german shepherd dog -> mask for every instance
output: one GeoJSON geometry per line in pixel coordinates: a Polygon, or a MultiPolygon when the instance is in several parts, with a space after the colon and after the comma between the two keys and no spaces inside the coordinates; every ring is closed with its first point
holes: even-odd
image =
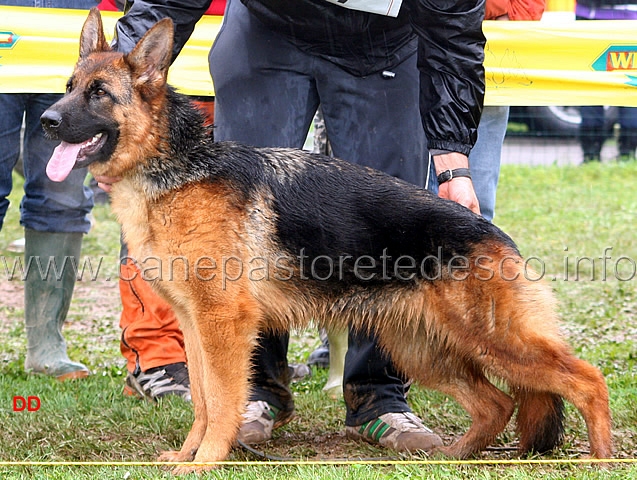
{"type": "MultiPolygon", "coordinates": [[[[306,326],[311,320],[328,329],[351,328],[374,335],[400,371],[425,386],[455,397],[472,418],[472,425],[457,442],[439,449],[442,454],[464,459],[485,449],[506,426],[516,408],[520,450],[545,452],[558,445],[562,437],[563,399],[573,403],[586,421],[592,457],[607,458],[611,455],[611,421],[606,384],[599,370],[574,356],[559,332],[555,300],[549,288],[529,274],[514,242],[497,227],[459,205],[372,169],[294,149],[254,148],[230,142],[214,142],[200,112],[166,84],[172,49],[173,26],[169,18],[157,22],[128,55],[112,51],[105,38],[100,14],[94,8],[82,28],[79,60],[67,85],[67,94],[43,114],[42,123],[50,137],[62,141],[47,168],[53,180],[63,179],[72,168],[88,166],[92,174],[123,178],[112,187],[112,204],[131,252],[138,259],[153,257],[171,265],[171,278],[157,278],[151,286],[174,307],[184,333],[191,380],[195,421],[180,451],[163,453],[162,460],[185,462],[214,462],[226,459],[236,438],[247,399],[252,349],[261,330],[281,331],[306,326]],[[488,378],[501,380],[508,393],[496,388],[488,378]]],[[[177,473],[198,469],[188,465],[177,473]]]]}

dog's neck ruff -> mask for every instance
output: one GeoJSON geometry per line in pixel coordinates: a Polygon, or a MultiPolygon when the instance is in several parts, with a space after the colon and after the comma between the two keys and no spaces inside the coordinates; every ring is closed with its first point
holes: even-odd
{"type": "Polygon", "coordinates": [[[176,92],[168,86],[166,97],[167,132],[162,136],[168,139],[166,149],[159,155],[148,158],[140,166],[137,174],[144,179],[139,183],[146,186],[148,197],[155,197],[167,191],[182,187],[186,184],[200,181],[210,176],[211,164],[213,160],[209,154],[210,146],[213,142],[211,131],[204,124],[203,114],[193,106],[189,98],[176,92]]]}

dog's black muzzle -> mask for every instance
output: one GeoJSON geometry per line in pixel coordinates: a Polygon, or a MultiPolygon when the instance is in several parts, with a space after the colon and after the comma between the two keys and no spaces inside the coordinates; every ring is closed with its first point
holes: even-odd
{"type": "Polygon", "coordinates": [[[46,133],[49,138],[53,139],[57,139],[58,135],[58,129],[62,122],[62,115],[58,111],[54,110],[48,109],[41,115],[40,120],[42,126],[46,133]]]}

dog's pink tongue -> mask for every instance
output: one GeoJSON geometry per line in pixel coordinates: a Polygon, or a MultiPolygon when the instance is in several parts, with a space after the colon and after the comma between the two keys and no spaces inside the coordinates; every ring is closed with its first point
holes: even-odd
{"type": "Polygon", "coordinates": [[[55,149],[53,154],[47,165],[46,170],[47,175],[52,181],[61,182],[66,179],[75,164],[79,152],[83,145],[81,144],[72,144],[65,142],[61,142],[59,146],[55,149]]]}

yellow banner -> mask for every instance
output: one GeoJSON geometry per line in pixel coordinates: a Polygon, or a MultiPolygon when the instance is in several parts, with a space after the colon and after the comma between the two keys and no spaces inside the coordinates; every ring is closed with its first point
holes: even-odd
{"type": "Polygon", "coordinates": [[[484,22],[484,31],[488,41],[485,48],[486,90],[485,103],[493,105],[596,105],[637,106],[637,21],[573,21],[556,24],[548,22],[484,22]]]}
{"type": "MultiPolygon", "coordinates": [[[[492,105],[616,105],[637,106],[637,21],[569,21],[559,22],[484,22],[484,31],[488,40],[485,55],[487,89],[485,103],[492,105]]],[[[80,10],[48,9],[0,6],[0,93],[30,93],[63,92],[68,78],[77,59],[79,33],[88,12],[80,10]]],[[[169,72],[169,82],[187,95],[212,96],[214,92],[208,69],[208,51],[221,25],[221,16],[205,16],[197,25],[193,34],[169,72]]],[[[114,31],[114,24],[120,13],[102,12],[107,36],[114,31]]]]}
{"type": "MultiPolygon", "coordinates": [[[[75,10],[0,6],[0,93],[63,93],[68,79],[78,58],[80,33],[89,11],[75,10]]],[[[193,34],[169,71],[169,82],[182,92],[190,95],[205,96],[213,96],[214,92],[208,68],[208,54],[211,45],[221,25],[222,16],[205,16],[197,25],[193,34]]],[[[108,42],[111,40],[117,18],[122,14],[117,12],[102,12],[102,17],[108,42]]]]}

